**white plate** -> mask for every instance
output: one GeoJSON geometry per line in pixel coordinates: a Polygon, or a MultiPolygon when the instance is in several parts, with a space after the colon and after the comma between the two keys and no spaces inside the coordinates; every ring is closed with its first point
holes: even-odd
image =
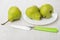
{"type": "Polygon", "coordinates": [[[23,17],[25,20],[27,22],[31,24],[38,25],[44,25],[52,23],[55,21],[56,21],[57,17],[57,13],[53,13],[51,18],[49,19],[43,19],[38,21],[34,20],[31,19],[27,17],[25,13],[24,12],[23,17]]]}

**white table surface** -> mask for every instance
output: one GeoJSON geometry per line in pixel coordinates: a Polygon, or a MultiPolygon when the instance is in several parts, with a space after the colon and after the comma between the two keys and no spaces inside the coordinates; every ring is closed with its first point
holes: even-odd
{"type": "MultiPolygon", "coordinates": [[[[44,26],[49,26],[53,27],[51,26],[56,27],[59,29],[59,32],[57,33],[52,33],[39,31],[34,30],[28,31],[27,31],[20,29],[14,28],[8,25],[12,24],[16,24],[17,23],[16,22],[12,23],[8,23],[5,25],[4,26],[0,25],[0,40],[60,40],[60,4],[60,0],[40,0],[40,3],[50,3],[54,6],[55,10],[55,13],[56,11],[58,15],[58,19],[56,20],[57,21],[51,24],[47,25],[44,26]]],[[[19,7],[21,6],[18,6],[19,5],[21,5],[18,3],[22,2],[23,4],[27,3],[25,2],[30,0],[23,0],[24,1],[20,0],[9,0],[11,1],[7,0],[0,0],[0,24],[6,21],[7,19],[7,9],[5,9],[12,5],[16,5],[19,7]],[[9,4],[9,5],[8,6],[8,4],[9,4]],[[5,14],[5,12],[6,12],[6,13],[5,14]]],[[[31,25],[29,24],[22,19],[21,18],[20,24],[18,23],[17,24],[21,25],[31,25]]],[[[35,2],[38,1],[39,3],[39,0],[34,0],[35,2]]],[[[29,1],[33,2],[32,1],[32,0],[29,1]]],[[[24,4],[23,7],[25,6],[24,4]]],[[[20,21],[16,21],[18,22],[19,22],[20,21]]],[[[28,1],[28,3],[29,3],[29,2],[28,1]]]]}

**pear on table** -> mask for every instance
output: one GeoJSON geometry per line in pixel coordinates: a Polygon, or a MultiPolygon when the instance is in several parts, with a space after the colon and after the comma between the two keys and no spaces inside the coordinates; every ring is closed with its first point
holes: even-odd
{"type": "Polygon", "coordinates": [[[8,20],[4,23],[2,25],[6,24],[9,20],[11,22],[19,20],[21,17],[21,12],[18,7],[14,6],[13,6],[9,8],[8,13],[8,20]]]}
{"type": "Polygon", "coordinates": [[[48,4],[45,4],[40,7],[40,11],[41,15],[45,18],[47,18],[47,19],[52,17],[53,9],[52,5],[48,4]]]}
{"type": "Polygon", "coordinates": [[[41,18],[40,12],[38,7],[36,6],[32,6],[26,9],[26,13],[27,17],[29,17],[31,19],[36,20],[40,20],[41,18]]]}

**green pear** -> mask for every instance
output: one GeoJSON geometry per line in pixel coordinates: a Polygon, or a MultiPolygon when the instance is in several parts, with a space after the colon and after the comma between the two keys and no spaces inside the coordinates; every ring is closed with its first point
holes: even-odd
{"type": "Polygon", "coordinates": [[[21,11],[16,7],[15,6],[11,7],[8,11],[8,20],[12,22],[12,21],[19,20],[21,17],[21,11]]]}
{"type": "Polygon", "coordinates": [[[36,6],[32,6],[26,9],[26,13],[27,17],[29,17],[31,19],[36,20],[40,20],[41,18],[40,11],[38,7],[36,6]]]}
{"type": "Polygon", "coordinates": [[[31,16],[33,20],[40,20],[41,18],[41,16],[39,12],[35,12],[37,13],[32,14],[32,16],[31,16]]]}
{"type": "Polygon", "coordinates": [[[7,23],[9,20],[11,22],[19,20],[21,17],[21,12],[18,7],[14,6],[13,6],[9,8],[8,13],[8,21],[2,24],[3,25],[7,23]]]}
{"type": "Polygon", "coordinates": [[[48,4],[45,4],[40,7],[40,11],[41,15],[45,18],[51,18],[52,17],[53,9],[52,5],[48,4]]]}

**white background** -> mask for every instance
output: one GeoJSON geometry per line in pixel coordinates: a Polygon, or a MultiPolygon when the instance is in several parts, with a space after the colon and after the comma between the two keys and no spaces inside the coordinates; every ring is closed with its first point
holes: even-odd
{"type": "MultiPolygon", "coordinates": [[[[60,32],[57,33],[49,33],[49,32],[35,31],[35,30],[31,30],[31,31],[25,31],[25,30],[17,29],[17,28],[13,28],[13,27],[9,26],[10,24],[19,24],[19,25],[26,25],[26,26],[29,26],[30,24],[28,24],[27,22],[24,21],[24,19],[21,18],[21,20],[13,23],[8,23],[6,25],[2,26],[2,25],[0,25],[0,40],[60,40],[60,32]]],[[[34,5],[34,4],[38,6],[41,6],[42,4],[44,4],[44,3],[49,3],[53,5],[56,13],[57,12],[58,15],[58,19],[56,20],[57,21],[51,24],[48,25],[45,25],[45,26],[57,27],[58,29],[60,29],[60,0],[0,0],[0,24],[4,22],[7,20],[7,11],[8,11],[8,9],[10,6],[18,6],[21,9],[21,11],[25,11],[23,9],[25,9],[24,7],[27,7],[32,5],[34,5]],[[32,2],[31,4],[29,3],[32,2]],[[34,2],[33,2],[34,1],[34,2]],[[29,4],[29,5],[28,4],[29,4]],[[28,6],[27,6],[28,5],[28,6]]]]}

